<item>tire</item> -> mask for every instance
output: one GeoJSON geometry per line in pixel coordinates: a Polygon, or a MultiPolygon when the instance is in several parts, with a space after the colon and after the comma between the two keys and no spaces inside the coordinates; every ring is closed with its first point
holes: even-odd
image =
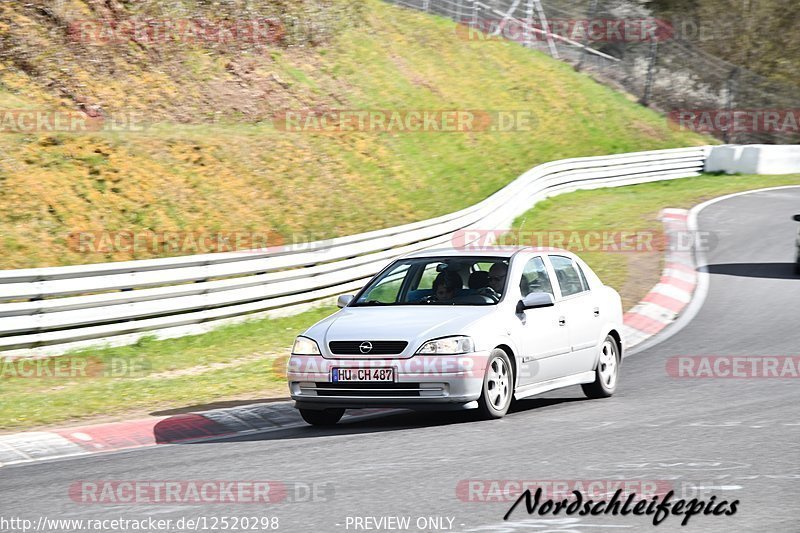
{"type": "Polygon", "coordinates": [[[610,335],[608,335],[601,346],[601,351],[597,366],[595,370],[595,382],[581,385],[586,396],[593,399],[606,398],[612,396],[615,391],[617,386],[620,362],[619,346],[616,340],[610,335]]]}
{"type": "Polygon", "coordinates": [[[513,369],[508,355],[503,349],[494,349],[490,354],[485,371],[482,391],[479,400],[479,410],[483,419],[495,419],[502,418],[508,411],[514,393],[514,380],[513,369]]]}
{"type": "Polygon", "coordinates": [[[319,410],[308,409],[300,408],[299,410],[302,417],[308,424],[315,426],[333,426],[341,419],[345,411],[343,408],[319,410]]]}

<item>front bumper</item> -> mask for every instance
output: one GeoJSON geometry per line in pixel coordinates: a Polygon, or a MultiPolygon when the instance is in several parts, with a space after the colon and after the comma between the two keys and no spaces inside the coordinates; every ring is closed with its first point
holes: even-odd
{"type": "Polygon", "coordinates": [[[476,401],[481,394],[486,364],[490,351],[454,356],[416,356],[405,359],[390,358],[372,359],[327,359],[320,356],[292,356],[288,363],[287,376],[291,396],[297,403],[297,407],[314,408],[342,407],[349,408],[388,407],[419,408],[457,408],[476,401]],[[331,378],[332,368],[394,368],[394,382],[359,382],[333,383],[331,378]]]}

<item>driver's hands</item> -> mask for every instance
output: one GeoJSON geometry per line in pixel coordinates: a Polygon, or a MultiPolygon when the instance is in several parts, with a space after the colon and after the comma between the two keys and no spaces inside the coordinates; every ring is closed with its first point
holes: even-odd
{"type": "Polygon", "coordinates": [[[499,302],[500,296],[493,288],[489,287],[482,287],[475,292],[480,295],[487,296],[495,300],[499,302]]]}

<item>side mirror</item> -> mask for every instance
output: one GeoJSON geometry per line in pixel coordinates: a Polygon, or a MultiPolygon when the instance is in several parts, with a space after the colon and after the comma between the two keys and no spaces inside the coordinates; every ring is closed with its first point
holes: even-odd
{"type": "Polygon", "coordinates": [[[337,305],[339,308],[343,308],[347,306],[354,298],[354,295],[340,295],[337,300],[337,305]]]}
{"type": "Polygon", "coordinates": [[[529,294],[517,303],[516,313],[520,314],[529,309],[553,306],[554,302],[553,296],[549,293],[539,292],[535,292],[529,294]]]}
{"type": "Polygon", "coordinates": [[[793,216],[793,220],[799,222],[800,222],[800,214],[797,214],[793,216]]]}

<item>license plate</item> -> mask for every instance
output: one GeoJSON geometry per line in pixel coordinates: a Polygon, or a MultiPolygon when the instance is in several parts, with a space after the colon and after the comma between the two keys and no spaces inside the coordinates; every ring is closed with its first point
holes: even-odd
{"type": "Polygon", "coordinates": [[[331,382],[394,382],[394,368],[332,368],[331,382]]]}

